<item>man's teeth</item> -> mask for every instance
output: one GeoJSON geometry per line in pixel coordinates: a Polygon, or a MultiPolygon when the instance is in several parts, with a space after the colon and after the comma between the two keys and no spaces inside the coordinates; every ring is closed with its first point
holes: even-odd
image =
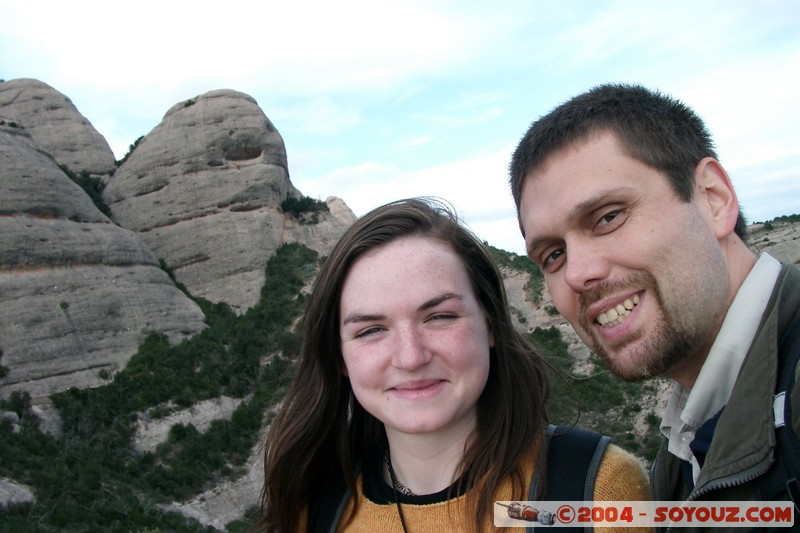
{"type": "Polygon", "coordinates": [[[631,311],[639,302],[639,296],[635,294],[632,298],[628,298],[623,302],[615,307],[608,310],[602,313],[598,316],[597,321],[601,326],[615,326],[622,323],[627,316],[630,315],[631,311]]]}

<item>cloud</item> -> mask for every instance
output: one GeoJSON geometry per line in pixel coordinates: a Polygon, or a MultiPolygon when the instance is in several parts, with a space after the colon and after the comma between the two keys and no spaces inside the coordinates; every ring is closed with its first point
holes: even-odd
{"type": "Polygon", "coordinates": [[[293,130],[300,134],[323,135],[334,135],[362,122],[361,110],[355,106],[345,106],[339,105],[329,96],[318,96],[295,102],[289,107],[278,107],[270,112],[275,121],[285,124],[291,124],[293,130]]]}
{"type": "Polygon", "coordinates": [[[756,3],[740,0],[676,0],[668,6],[631,0],[575,0],[567,9],[557,0],[458,3],[452,0],[388,2],[362,0],[273,2],[228,1],[212,6],[196,2],[144,0],[134,3],[83,0],[24,2],[0,1],[0,74],[6,78],[35,77],[64,92],[107,139],[119,159],[135,139],[151,131],[173,104],[214,89],[231,88],[253,96],[284,137],[293,183],[311,197],[341,196],[357,214],[403,196],[436,195],[451,200],[476,232],[497,247],[518,246],[518,229],[506,183],[509,154],[529,123],[559,103],[597,84],[612,81],[638,82],[673,95],[694,108],[707,123],[750,217],[769,218],[797,209],[800,193],[795,185],[800,146],[796,89],[800,83],[800,35],[795,28],[800,9],[797,2],[756,3]]]}
{"type": "MultiPolygon", "coordinates": [[[[518,235],[514,207],[507,181],[507,167],[512,147],[507,148],[413,171],[402,171],[393,165],[368,161],[311,179],[294,180],[295,185],[307,196],[324,198],[330,195],[340,196],[358,217],[385,203],[405,197],[420,196],[433,196],[443,198],[452,204],[461,217],[482,238],[497,246],[501,239],[496,239],[485,230],[502,226],[513,228],[506,233],[518,235]]],[[[501,241],[508,242],[504,235],[501,241]]]]}

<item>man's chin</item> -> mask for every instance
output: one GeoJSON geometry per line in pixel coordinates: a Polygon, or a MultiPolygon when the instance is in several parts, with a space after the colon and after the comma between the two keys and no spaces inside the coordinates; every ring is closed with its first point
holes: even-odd
{"type": "Polygon", "coordinates": [[[609,371],[617,377],[628,382],[636,382],[648,379],[660,375],[658,371],[654,369],[649,365],[643,362],[641,357],[637,357],[635,354],[615,352],[611,353],[602,347],[595,346],[594,351],[600,358],[609,371]]]}

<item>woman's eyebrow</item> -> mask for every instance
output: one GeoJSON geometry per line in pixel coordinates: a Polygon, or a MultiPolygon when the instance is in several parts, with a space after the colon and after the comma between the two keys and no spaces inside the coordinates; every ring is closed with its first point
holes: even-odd
{"type": "Polygon", "coordinates": [[[375,321],[385,319],[385,315],[373,314],[364,314],[355,312],[347,315],[344,320],[342,324],[346,325],[350,323],[355,323],[375,321]]]}
{"type": "MultiPolygon", "coordinates": [[[[354,312],[348,314],[343,320],[342,325],[346,325],[352,323],[356,323],[385,320],[386,316],[381,314],[372,314],[366,313],[354,312]]],[[[448,300],[455,299],[463,302],[463,297],[458,294],[450,292],[445,292],[426,301],[418,307],[418,311],[424,311],[432,308],[448,300]]]]}
{"type": "Polygon", "coordinates": [[[427,310],[436,306],[448,300],[456,299],[462,302],[464,298],[460,295],[455,293],[450,292],[446,292],[428,300],[419,306],[418,310],[422,311],[427,310]]]}

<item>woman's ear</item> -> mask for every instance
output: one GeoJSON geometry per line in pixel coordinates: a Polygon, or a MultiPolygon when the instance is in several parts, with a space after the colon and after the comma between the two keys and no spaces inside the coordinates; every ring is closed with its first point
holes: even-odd
{"type": "Polygon", "coordinates": [[[700,161],[695,169],[695,187],[693,201],[701,208],[717,238],[722,239],[727,237],[734,231],[739,213],[739,203],[734,189],[727,173],[720,163],[715,158],[707,157],[700,161]]]}

